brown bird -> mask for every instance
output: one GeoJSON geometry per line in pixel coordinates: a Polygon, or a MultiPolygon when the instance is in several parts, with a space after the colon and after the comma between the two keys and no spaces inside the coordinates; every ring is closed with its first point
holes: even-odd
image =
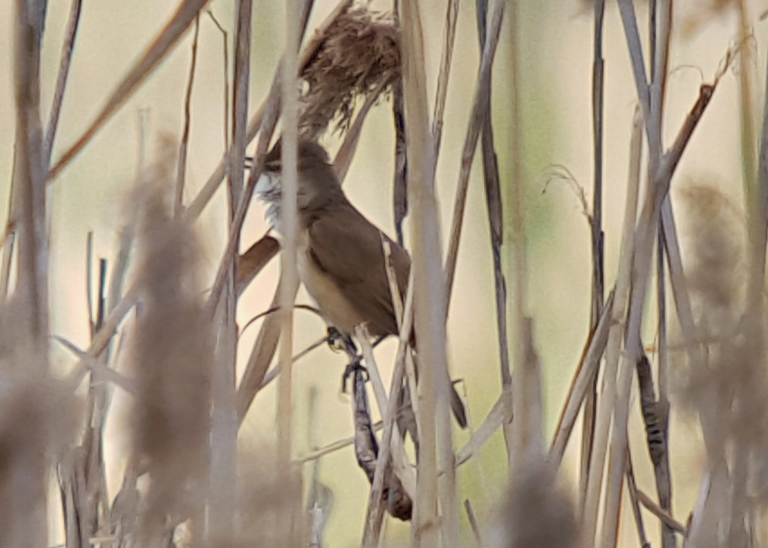
{"type": "MultiPolygon", "coordinates": [[[[345,195],[324,148],[313,141],[300,140],[298,148],[298,220],[297,265],[299,278],[315,301],[326,322],[346,336],[350,336],[357,325],[365,324],[373,337],[399,334],[386,271],[382,239],[389,242],[396,279],[402,295],[408,283],[411,261],[407,251],[366,219],[349,201],[345,195]]],[[[278,233],[281,232],[281,149],[279,141],[266,156],[264,171],[255,188],[258,197],[268,205],[267,218],[278,233]]],[[[466,414],[462,401],[454,389],[451,396],[451,406],[458,422],[462,428],[466,427],[466,414]]]]}

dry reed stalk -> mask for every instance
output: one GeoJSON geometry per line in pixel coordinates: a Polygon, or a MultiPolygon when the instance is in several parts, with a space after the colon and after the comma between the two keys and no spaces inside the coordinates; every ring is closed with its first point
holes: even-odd
{"type": "MultiPolygon", "coordinates": [[[[206,538],[222,538],[233,529],[234,496],[236,481],[236,465],[238,424],[236,406],[236,305],[235,275],[237,268],[237,256],[225,256],[218,273],[225,271],[223,298],[218,301],[218,308],[215,313],[215,322],[218,331],[216,354],[216,367],[212,376],[211,438],[210,443],[210,489],[207,513],[206,538]]],[[[232,132],[228,171],[228,218],[230,222],[229,241],[239,248],[240,229],[233,221],[244,194],[244,172],[250,81],[252,9],[252,0],[238,0],[234,16],[235,36],[231,123],[232,132]]]]}
{"type": "MultiPolygon", "coordinates": [[[[666,288],[664,213],[665,209],[671,210],[668,196],[662,205],[662,216],[659,223],[656,247],[657,282],[656,295],[658,315],[657,342],[658,350],[657,354],[658,368],[659,400],[655,405],[658,412],[660,434],[666,446],[668,431],[669,403],[668,390],[667,321],[666,288]]],[[[651,27],[649,32],[651,40],[651,72],[650,95],[653,113],[658,117],[658,125],[662,129],[666,85],[673,11],[672,2],[665,0],[657,5],[651,5],[650,14],[651,27]]],[[[663,508],[670,511],[672,486],[668,453],[665,449],[654,463],[658,496],[663,508]]],[[[662,548],[676,548],[677,541],[673,529],[666,524],[661,524],[662,548]]]]}
{"type": "Polygon", "coordinates": [[[434,162],[432,155],[434,148],[430,138],[424,57],[423,30],[419,7],[411,2],[401,2],[399,6],[403,41],[403,84],[406,128],[408,132],[407,149],[409,201],[414,210],[412,231],[415,304],[415,323],[421,361],[419,391],[420,447],[416,504],[415,534],[423,548],[438,548],[442,529],[443,547],[452,548],[459,546],[458,507],[449,402],[449,383],[445,339],[446,296],[440,254],[440,240],[434,191],[434,162]],[[438,482],[438,454],[440,467],[443,481],[438,482]],[[438,499],[442,513],[438,519],[438,499]]]}
{"type": "MultiPolygon", "coordinates": [[[[597,376],[600,361],[607,346],[613,313],[615,291],[612,291],[604,306],[602,314],[597,325],[589,337],[575,376],[571,386],[557,426],[548,457],[556,468],[560,465],[568,442],[580,410],[597,376]]],[[[580,493],[582,504],[585,491],[580,493]]]]}
{"type": "Polygon", "coordinates": [[[636,109],[633,121],[630,145],[630,157],[627,188],[620,249],[620,256],[608,339],[601,391],[601,397],[598,402],[597,420],[592,454],[590,461],[589,480],[581,509],[581,522],[585,545],[593,546],[596,533],[598,510],[609,431],[610,422],[615,396],[617,371],[621,348],[621,342],[629,295],[632,261],[634,250],[634,230],[639,192],[643,129],[640,111],[636,109]]]}
{"type": "Polygon", "coordinates": [[[45,186],[44,144],[40,110],[40,65],[45,9],[45,4],[17,1],[12,24],[14,51],[12,61],[14,72],[15,140],[13,186],[15,217],[19,231],[19,243],[15,291],[4,307],[2,320],[5,343],[5,380],[2,396],[3,422],[0,426],[3,442],[3,464],[0,503],[3,507],[2,544],[6,546],[45,545],[47,523],[46,490],[53,429],[53,416],[47,408],[45,389],[49,382],[49,360],[48,243],[45,186]]]}
{"type": "MultiPolygon", "coordinates": [[[[605,278],[604,265],[604,233],[602,227],[603,159],[604,88],[603,30],[605,7],[605,0],[595,0],[594,6],[593,60],[592,67],[592,121],[593,143],[593,196],[592,211],[589,217],[591,234],[592,276],[590,322],[590,329],[595,329],[602,314],[604,305],[605,278]]],[[[583,503],[589,476],[589,465],[594,435],[597,401],[597,374],[591,378],[590,390],[584,405],[584,412],[580,461],[580,503],[583,503]]]]}
{"type": "MultiPolygon", "coordinates": [[[[527,258],[525,236],[523,161],[523,116],[521,108],[521,54],[518,40],[519,32],[519,5],[513,1],[510,5],[509,57],[510,127],[510,165],[508,177],[507,199],[504,205],[504,216],[508,223],[504,240],[506,269],[506,278],[510,283],[508,307],[509,327],[509,338],[515,350],[512,359],[513,378],[518,379],[512,383],[511,405],[513,416],[521,419],[523,424],[529,422],[525,419],[526,411],[523,403],[526,398],[522,391],[525,384],[525,338],[524,334],[525,314],[525,290],[527,278],[527,258]]],[[[524,438],[518,435],[518,430],[509,427],[511,433],[505,436],[506,440],[509,468],[513,467],[517,455],[523,453],[525,449],[520,445],[524,438]]]]}

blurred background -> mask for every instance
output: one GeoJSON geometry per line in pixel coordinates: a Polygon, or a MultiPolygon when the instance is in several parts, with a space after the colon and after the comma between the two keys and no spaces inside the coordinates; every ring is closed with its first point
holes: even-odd
{"type": "MultiPolygon", "coordinates": [[[[550,438],[588,334],[590,298],[590,234],[586,216],[572,184],[551,176],[555,165],[567,167],[591,204],[592,173],[591,78],[593,18],[590,2],[574,0],[522,0],[520,4],[521,95],[526,225],[529,251],[528,314],[535,319],[535,340],[545,377],[546,439],[550,438]]],[[[120,228],[128,219],[127,198],[143,165],[151,162],[161,140],[181,136],[184,93],[189,69],[192,32],[188,33],[162,65],[52,185],[51,330],[85,348],[89,338],[86,304],[86,234],[93,231],[96,256],[114,260],[120,228]]],[[[491,250],[480,162],[475,160],[448,329],[450,368],[468,402],[471,423],[478,425],[493,406],[500,389],[491,250]]],[[[177,8],[176,0],[86,1],[53,159],[86,128],[120,79],[177,8]]],[[[732,1],[682,0],[676,2],[664,127],[668,145],[696,99],[700,84],[711,81],[738,34],[738,19],[732,1]]],[[[605,117],[604,212],[607,287],[615,278],[627,172],[629,137],[637,97],[616,3],[608,1],[605,24],[605,117]]],[[[724,76],[676,174],[672,189],[685,247],[686,219],[684,188],[693,184],[723,189],[740,219],[743,215],[738,80],[743,56],[724,76]]],[[[297,363],[295,371],[295,456],[353,434],[350,395],[341,393],[341,374],[347,359],[323,346],[297,363]],[[317,388],[316,404],[309,406],[311,389],[317,388]]],[[[222,157],[224,142],[224,77],[222,35],[207,16],[202,18],[194,93],[186,200],[193,198],[222,157]]],[[[448,227],[479,60],[474,1],[464,0],[461,5],[437,181],[444,236],[448,227]]],[[[376,224],[394,236],[392,197],[394,134],[390,103],[383,100],[369,115],[345,188],[352,202],[376,224]]],[[[325,537],[328,548],[348,547],[359,543],[369,485],[349,446],[320,460],[319,479],[333,491],[334,507],[325,537]]],[[[670,434],[675,517],[684,523],[694,503],[704,458],[695,421],[673,411],[670,434]]],[[[254,1],[251,111],[265,98],[284,43],[284,10],[282,1],[254,1]]],[[[498,432],[478,457],[461,469],[459,486],[483,522],[490,520],[505,486],[506,455],[498,432]]],[[[12,49],[13,1],[0,2],[0,126],[5,137],[0,143],[0,200],[7,203],[12,170],[14,113],[12,49]]],[[[494,70],[494,120],[502,179],[509,173],[509,26],[505,24],[494,70]]],[[[257,395],[241,434],[243,450],[253,454],[273,443],[275,432],[275,384],[257,395]]],[[[68,2],[50,2],[43,52],[43,114],[50,104],[69,7],[68,2]]],[[[211,282],[226,240],[225,193],[221,189],[197,223],[211,282]]],[[[422,0],[420,4],[424,21],[430,98],[434,98],[446,0],[422,0]]],[[[239,309],[239,326],[269,307],[279,272],[274,260],[243,295],[239,309]]],[[[768,5],[760,0],[744,1],[756,34],[748,45],[753,72],[762,80],[767,23],[758,18],[768,5]]],[[[634,405],[630,425],[638,485],[654,492],[638,407],[634,405]]],[[[112,482],[122,475],[123,421],[119,412],[111,414],[108,453],[112,482]]],[[[316,316],[299,311],[296,315],[296,351],[323,335],[326,328],[316,316]]],[[[254,201],[242,236],[243,249],[267,232],[263,206],[254,201]]],[[[233,38],[235,31],[233,1],[215,0],[208,6],[233,38]]],[[[396,343],[389,340],[376,351],[385,375],[390,375],[396,343]]],[[[315,28],[337,3],[333,0],[317,0],[309,28],[315,28]]],[[[73,365],[73,356],[54,346],[54,366],[63,372],[73,365]]],[[[256,324],[240,338],[242,367],[258,330],[256,324]]],[[[567,486],[575,494],[576,450],[566,458],[567,486]]],[[[387,539],[407,534],[407,526],[390,522],[387,539]]],[[[632,527],[623,527],[625,546],[638,544],[632,527]]],[[[647,21],[647,3],[638,1],[638,20],[647,21]]],[[[373,1],[372,9],[391,10],[390,1],[373,1]]],[[[328,135],[322,143],[334,151],[339,142],[328,135]]],[[[468,433],[456,431],[456,446],[468,441],[468,433]]],[[[648,531],[654,539],[659,529],[652,521],[648,531]]],[[[0,208],[0,221],[5,222],[6,208],[0,208]]],[[[623,519],[632,519],[626,504],[623,519]]],[[[298,302],[310,302],[302,291],[298,302]]]]}

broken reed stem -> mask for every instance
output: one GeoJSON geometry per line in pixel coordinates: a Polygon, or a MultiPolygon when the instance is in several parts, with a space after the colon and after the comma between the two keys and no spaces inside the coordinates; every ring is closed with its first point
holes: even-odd
{"type": "Polygon", "coordinates": [[[464,499],[464,506],[472,531],[475,542],[476,548],[483,548],[484,546],[478,522],[469,499],[464,499]]]}
{"type": "Polygon", "coordinates": [[[277,425],[278,429],[278,457],[281,464],[281,472],[287,480],[292,456],[292,427],[293,415],[292,392],[293,316],[293,287],[297,285],[298,277],[296,258],[298,228],[297,205],[298,171],[298,119],[299,101],[298,88],[299,66],[298,58],[301,37],[300,0],[288,0],[286,4],[285,14],[286,22],[286,45],[282,66],[282,88],[281,92],[283,109],[282,116],[282,200],[281,207],[282,225],[281,282],[283,289],[280,299],[280,317],[281,329],[279,355],[281,373],[278,383],[277,425]]]}
{"type": "MultiPolygon", "coordinates": [[[[604,235],[602,227],[603,159],[604,84],[603,30],[605,7],[605,0],[595,0],[594,5],[594,24],[592,78],[592,120],[593,142],[593,199],[592,212],[590,217],[592,266],[592,291],[590,319],[590,331],[596,327],[603,311],[605,286],[604,271],[604,235]]],[[[590,389],[584,407],[581,455],[579,501],[581,507],[583,503],[589,476],[589,462],[594,437],[595,417],[597,401],[597,374],[592,376],[590,389]]]]}
{"type": "Polygon", "coordinates": [[[191,56],[189,72],[185,93],[184,106],[184,120],[178,158],[176,183],[174,199],[174,216],[179,216],[183,208],[183,200],[186,172],[186,164],[188,152],[189,141],[191,122],[191,103],[197,60],[200,22],[199,12],[195,19],[194,32],[191,48],[191,56]]]}

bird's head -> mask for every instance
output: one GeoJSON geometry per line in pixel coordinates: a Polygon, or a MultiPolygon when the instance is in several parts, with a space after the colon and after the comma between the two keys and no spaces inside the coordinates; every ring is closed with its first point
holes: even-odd
{"type": "MultiPolygon", "coordinates": [[[[344,196],[338,179],[329,160],[328,154],[322,146],[314,141],[301,139],[298,144],[297,164],[298,176],[297,201],[299,213],[305,213],[320,209],[344,196]]],[[[264,170],[255,187],[256,196],[268,205],[267,217],[279,233],[282,192],[282,141],[278,140],[274,146],[264,157],[264,170]]]]}

